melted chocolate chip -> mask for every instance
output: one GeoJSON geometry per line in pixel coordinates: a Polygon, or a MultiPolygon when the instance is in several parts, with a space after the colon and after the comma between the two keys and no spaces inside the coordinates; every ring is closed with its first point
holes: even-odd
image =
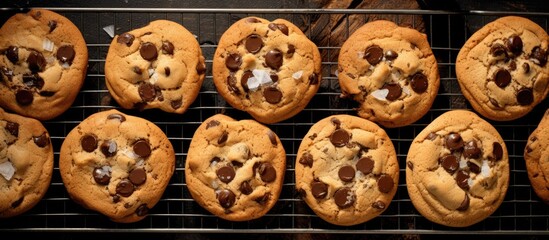
{"type": "Polygon", "coordinates": [[[40,11],[36,11],[34,15],[31,15],[35,20],[39,20],[41,18],[42,14],[40,11]]]}
{"type": "Polygon", "coordinates": [[[335,191],[334,196],[334,200],[336,204],[339,208],[347,208],[353,205],[356,199],[355,195],[350,188],[346,187],[344,187],[335,191]]]}
{"type": "Polygon", "coordinates": [[[28,66],[32,73],[42,72],[44,69],[46,65],[46,61],[42,53],[38,52],[33,50],[34,51],[31,51],[27,59],[28,66]]]}
{"type": "Polygon", "coordinates": [[[239,188],[240,192],[242,192],[242,194],[248,195],[252,193],[253,191],[252,187],[248,181],[243,181],[245,182],[242,182],[239,188]]]}
{"type": "Polygon", "coordinates": [[[118,203],[120,200],[120,195],[114,195],[112,199],[113,201],[113,203],[118,203]]]}
{"type": "Polygon", "coordinates": [[[142,100],[146,102],[150,102],[154,100],[156,97],[156,93],[154,85],[153,85],[149,83],[141,83],[138,88],[138,92],[142,100]]]}
{"type": "Polygon", "coordinates": [[[150,144],[149,144],[147,140],[141,139],[137,141],[136,141],[133,146],[133,151],[139,156],[143,158],[150,156],[151,152],[150,144]]]}
{"type": "Polygon", "coordinates": [[[141,217],[147,215],[150,209],[148,208],[146,204],[143,204],[141,205],[137,208],[135,214],[136,212],[136,215],[141,217]]]}
{"type": "Polygon", "coordinates": [[[288,29],[286,25],[282,24],[270,23],[268,26],[271,30],[276,31],[277,29],[281,31],[283,34],[288,35],[288,29]]]}
{"type": "Polygon", "coordinates": [[[147,42],[143,43],[142,43],[140,47],[140,54],[142,58],[149,61],[153,61],[157,59],[158,55],[158,53],[156,47],[153,43],[147,42]]]}
{"type": "Polygon", "coordinates": [[[384,174],[380,176],[378,180],[378,188],[380,192],[384,193],[388,193],[393,189],[394,185],[394,181],[392,177],[384,174]]]}
{"type": "Polygon", "coordinates": [[[328,188],[327,184],[324,183],[319,181],[315,181],[311,183],[311,192],[313,196],[317,199],[322,199],[326,197],[328,192],[328,188]]]}
{"type": "Polygon", "coordinates": [[[277,146],[278,143],[277,138],[274,132],[272,131],[268,131],[267,134],[271,143],[273,146],[277,146]]]}
{"type": "Polygon", "coordinates": [[[427,137],[428,140],[433,141],[439,136],[435,133],[431,132],[427,137]]]}
{"type": "Polygon", "coordinates": [[[169,77],[171,73],[171,71],[169,67],[167,65],[164,69],[164,70],[166,77],[169,77]]]}
{"type": "Polygon", "coordinates": [[[229,91],[233,92],[237,94],[241,93],[240,92],[240,91],[237,87],[236,83],[237,81],[234,75],[235,74],[230,74],[227,78],[227,84],[229,91]]]}
{"type": "Polygon", "coordinates": [[[381,201],[374,201],[376,202],[372,203],[372,207],[376,209],[385,209],[386,207],[385,203],[381,201]]]}
{"type": "Polygon", "coordinates": [[[260,36],[256,34],[252,34],[247,37],[245,43],[245,47],[249,53],[256,53],[260,51],[263,46],[263,42],[260,36]]]}
{"type": "Polygon", "coordinates": [[[210,129],[209,128],[218,126],[220,123],[220,122],[216,120],[212,120],[208,122],[206,126],[206,129],[210,129]]]}
{"type": "Polygon", "coordinates": [[[441,166],[449,173],[452,174],[459,168],[459,163],[457,158],[453,155],[446,155],[441,158],[440,161],[441,166]]]}
{"type": "Polygon", "coordinates": [[[232,207],[234,205],[236,196],[235,195],[233,192],[227,189],[224,189],[217,192],[217,197],[218,201],[222,207],[227,209],[228,208],[232,207]]]}
{"type": "Polygon", "coordinates": [[[270,195],[271,194],[267,193],[255,199],[256,202],[262,205],[265,205],[268,201],[270,197],[270,195]]]}
{"type": "Polygon", "coordinates": [[[100,147],[101,152],[107,157],[111,157],[115,155],[117,151],[117,145],[115,141],[109,140],[103,142],[100,147]]]}
{"type": "Polygon", "coordinates": [[[210,164],[213,165],[214,165],[221,161],[221,160],[220,158],[216,156],[217,157],[213,157],[210,161],[210,164]]]}
{"type": "Polygon", "coordinates": [[[410,84],[413,91],[420,94],[425,92],[427,90],[428,86],[428,82],[427,78],[424,74],[420,73],[417,73],[413,75],[410,81],[410,84]]]}
{"type": "Polygon", "coordinates": [[[228,55],[225,61],[225,64],[228,69],[234,72],[238,71],[239,68],[242,63],[242,59],[240,55],[238,53],[235,53],[228,55]]]}
{"type": "Polygon", "coordinates": [[[464,199],[460,205],[456,210],[460,211],[464,211],[468,209],[470,204],[470,200],[467,193],[465,193],[465,195],[464,199]]]}
{"type": "Polygon", "coordinates": [[[6,122],[6,126],[5,127],[6,131],[7,131],[13,136],[18,137],[19,125],[20,124],[13,122],[8,122],[10,121],[6,122]]]}
{"type": "Polygon", "coordinates": [[[498,69],[500,70],[496,71],[493,78],[497,86],[501,88],[505,88],[511,81],[511,74],[505,69],[498,69]]]}
{"type": "Polygon", "coordinates": [[[111,172],[110,167],[105,168],[103,167],[95,167],[92,173],[95,182],[101,185],[106,185],[110,182],[111,176],[111,172]]]}
{"type": "Polygon", "coordinates": [[[308,152],[307,152],[303,154],[299,160],[299,163],[310,168],[313,166],[313,162],[314,160],[312,155],[308,152]]]}
{"type": "Polygon", "coordinates": [[[205,63],[201,62],[198,62],[196,68],[198,74],[201,75],[204,73],[205,73],[206,69],[206,67],[205,63]]]}
{"type": "Polygon", "coordinates": [[[480,167],[476,164],[474,162],[469,161],[467,162],[467,166],[468,166],[470,171],[474,173],[479,174],[481,171],[480,167]]]}
{"type": "Polygon", "coordinates": [[[132,45],[135,38],[132,34],[128,33],[123,33],[117,37],[117,42],[122,44],[126,44],[128,47],[132,45]]]}
{"type": "Polygon", "coordinates": [[[385,58],[390,61],[392,61],[398,57],[398,53],[394,52],[396,51],[388,50],[385,54],[385,58]]]}
{"type": "Polygon", "coordinates": [[[232,162],[231,160],[231,165],[235,167],[236,168],[241,168],[243,165],[244,164],[238,161],[234,160],[232,162]]]}
{"type": "Polygon", "coordinates": [[[44,80],[37,74],[25,73],[22,78],[24,83],[27,87],[32,88],[42,89],[42,88],[44,85],[44,80]]]}
{"type": "Polygon", "coordinates": [[[138,66],[134,66],[132,69],[133,72],[139,75],[143,74],[142,73],[142,71],[138,66]]]}
{"type": "Polygon", "coordinates": [[[282,99],[283,93],[274,86],[269,86],[263,90],[263,95],[268,103],[275,104],[279,103],[282,99]]]}
{"type": "Polygon", "coordinates": [[[166,54],[173,55],[174,51],[174,46],[171,42],[167,41],[163,41],[162,44],[161,49],[163,54],[166,54]]]}
{"type": "Polygon", "coordinates": [[[98,145],[97,140],[95,136],[90,134],[85,134],[81,139],[81,146],[84,151],[88,152],[92,152],[96,149],[98,145]]]}
{"type": "Polygon", "coordinates": [[[385,83],[381,89],[387,89],[388,91],[388,93],[386,97],[387,100],[392,101],[396,100],[400,97],[402,93],[402,89],[400,85],[397,83],[385,83]]]}
{"type": "Polygon", "coordinates": [[[56,93],[52,91],[41,91],[40,90],[39,95],[45,97],[50,97],[54,95],[56,93]]]}
{"type": "Polygon", "coordinates": [[[220,137],[219,137],[217,142],[219,145],[223,144],[227,141],[228,137],[228,132],[224,131],[220,137]]]}
{"type": "Polygon", "coordinates": [[[50,144],[49,136],[45,133],[42,134],[38,136],[33,136],[33,140],[36,145],[41,148],[43,148],[50,144]]]}
{"type": "Polygon", "coordinates": [[[10,46],[6,49],[5,54],[9,61],[15,64],[19,61],[18,52],[18,47],[14,46],[10,46]]]}
{"type": "Polygon", "coordinates": [[[338,118],[332,117],[330,120],[333,125],[336,126],[336,129],[339,129],[341,124],[341,122],[338,118]]]}
{"type": "Polygon", "coordinates": [[[170,103],[172,108],[175,109],[179,109],[182,105],[182,99],[179,99],[171,101],[171,103],[170,103]]]}
{"type": "Polygon", "coordinates": [[[116,189],[116,193],[124,197],[129,197],[134,191],[134,185],[127,179],[123,179],[117,184],[116,189]]]}
{"type": "Polygon", "coordinates": [[[364,57],[371,65],[375,65],[379,63],[382,59],[383,57],[383,51],[380,47],[376,45],[372,45],[365,50],[364,57]]]}
{"type": "Polygon", "coordinates": [[[463,141],[459,133],[451,133],[446,137],[445,141],[446,147],[453,151],[461,149],[464,145],[463,141]]]}
{"type": "Polygon", "coordinates": [[[501,44],[497,43],[494,43],[490,49],[490,53],[493,57],[497,57],[502,55],[506,55],[507,53],[506,47],[501,44]]]}
{"type": "Polygon", "coordinates": [[[529,73],[530,69],[530,65],[528,63],[524,62],[522,66],[524,73],[529,73]]]}
{"type": "Polygon", "coordinates": [[[268,51],[266,55],[265,56],[265,62],[267,65],[269,67],[275,70],[277,70],[282,66],[283,62],[283,57],[282,52],[277,49],[273,49],[273,50],[268,51]]]}
{"type": "Polygon", "coordinates": [[[414,167],[414,166],[413,162],[409,161],[406,162],[408,168],[413,171],[414,167]]]}
{"type": "Polygon", "coordinates": [[[366,175],[372,172],[374,167],[374,161],[369,157],[362,157],[356,164],[356,169],[366,175]]]}
{"type": "Polygon", "coordinates": [[[56,56],[58,60],[62,63],[65,63],[72,64],[73,59],[74,61],[75,55],[76,55],[73,47],[69,45],[63,45],[65,46],[61,46],[57,51],[56,56]]]}
{"type": "Polygon", "coordinates": [[[522,40],[519,36],[515,35],[513,35],[507,39],[506,45],[509,50],[515,55],[517,56],[521,54],[523,46],[523,44],[522,40]]]}
{"type": "Polygon", "coordinates": [[[57,26],[57,22],[54,20],[50,20],[48,23],[48,27],[50,28],[49,33],[50,33],[54,30],[55,30],[57,26]]]}
{"type": "Polygon", "coordinates": [[[534,98],[532,91],[530,88],[523,88],[517,92],[517,101],[520,105],[524,106],[529,105],[533,102],[534,98]]]}
{"type": "Polygon", "coordinates": [[[264,162],[266,163],[260,163],[258,170],[258,174],[259,172],[262,181],[267,183],[272,182],[276,179],[276,175],[277,175],[275,168],[273,167],[271,163],[264,162]]]}
{"type": "Polygon", "coordinates": [[[495,160],[501,160],[503,156],[503,149],[500,143],[496,142],[493,142],[493,151],[492,153],[495,160]]]}
{"type": "Polygon", "coordinates": [[[245,92],[249,91],[249,89],[247,83],[249,78],[253,77],[253,72],[248,70],[244,72],[241,78],[241,85],[245,92]]]}
{"type": "Polygon", "coordinates": [[[21,204],[24,200],[24,196],[20,198],[12,203],[11,206],[13,208],[15,208],[21,205],[21,204]]]}
{"type": "Polygon", "coordinates": [[[545,65],[547,62],[547,51],[542,49],[538,46],[537,46],[532,49],[532,52],[529,57],[534,63],[540,66],[545,66],[545,65]]]}
{"type": "Polygon", "coordinates": [[[108,115],[107,119],[112,120],[110,119],[115,119],[121,122],[124,122],[126,119],[123,115],[115,113],[116,114],[112,114],[108,115]]]}
{"type": "Polygon", "coordinates": [[[461,188],[465,190],[468,190],[469,188],[468,180],[469,178],[469,173],[463,170],[461,170],[457,172],[455,179],[457,183],[457,185],[461,188]]]}
{"type": "Polygon", "coordinates": [[[247,18],[246,17],[246,22],[251,23],[260,23],[261,21],[255,18],[251,17],[247,18]]]}
{"type": "Polygon", "coordinates": [[[515,61],[511,61],[509,64],[509,70],[512,71],[516,70],[516,66],[517,68],[516,63],[515,61]]]}
{"type": "Polygon", "coordinates": [[[295,52],[295,46],[291,44],[289,44],[288,47],[288,51],[286,52],[288,57],[290,58],[294,56],[293,55],[295,52]]]}
{"type": "Polygon", "coordinates": [[[30,90],[26,89],[19,89],[16,94],[16,101],[21,105],[28,105],[32,103],[33,101],[33,94],[30,90]]]}
{"type": "Polygon", "coordinates": [[[312,85],[317,85],[319,83],[319,79],[317,74],[313,73],[309,76],[308,80],[309,78],[309,84],[312,85]]]}
{"type": "Polygon", "coordinates": [[[341,180],[345,182],[350,182],[354,179],[355,175],[355,171],[353,167],[351,166],[344,166],[340,168],[338,172],[338,175],[341,180]]]}
{"type": "Polygon", "coordinates": [[[218,169],[217,168],[216,174],[217,176],[222,182],[227,183],[231,182],[234,178],[235,176],[235,172],[232,166],[224,166],[218,169]]]}
{"type": "Polygon", "coordinates": [[[330,137],[330,140],[332,144],[336,147],[342,147],[346,145],[349,141],[350,140],[350,136],[348,132],[346,130],[342,129],[338,129],[334,131],[330,137]]]}
{"type": "Polygon", "coordinates": [[[136,186],[138,186],[146,182],[147,176],[146,171],[142,168],[135,168],[137,169],[134,169],[129,173],[129,177],[128,177],[132,184],[133,184],[136,186]]]}
{"type": "Polygon", "coordinates": [[[467,142],[464,147],[463,155],[467,158],[479,158],[481,154],[481,150],[482,149],[478,148],[476,141],[472,140],[472,141],[467,142]]]}

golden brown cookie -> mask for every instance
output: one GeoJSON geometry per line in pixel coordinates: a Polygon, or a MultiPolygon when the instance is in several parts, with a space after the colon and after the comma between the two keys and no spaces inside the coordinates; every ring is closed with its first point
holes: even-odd
{"type": "Polygon", "coordinates": [[[549,203],[549,144],[547,141],[549,134],[549,110],[547,110],[544,115],[538,126],[531,134],[528,139],[528,141],[524,150],[524,157],[526,164],[529,179],[533,188],[536,193],[544,202],[549,203]]]}

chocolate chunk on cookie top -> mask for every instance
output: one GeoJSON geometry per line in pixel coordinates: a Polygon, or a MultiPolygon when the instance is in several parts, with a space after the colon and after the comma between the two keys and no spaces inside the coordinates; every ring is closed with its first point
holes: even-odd
{"type": "Polygon", "coordinates": [[[381,214],[389,205],[396,191],[399,177],[399,168],[394,147],[386,133],[376,124],[364,119],[348,115],[335,115],[321,120],[313,125],[302,141],[298,151],[295,166],[296,185],[297,191],[304,193],[303,198],[312,210],[323,219],[331,223],[344,226],[353,225],[365,222],[381,214]]]}
{"type": "Polygon", "coordinates": [[[459,52],[456,63],[456,73],[461,90],[474,109],[482,115],[490,119],[498,121],[504,121],[516,119],[525,115],[544,99],[549,91],[549,66],[547,66],[547,58],[549,47],[549,37],[543,28],[526,18],[511,16],[500,18],[487,24],[472,35],[459,52]]]}
{"type": "Polygon", "coordinates": [[[22,115],[42,120],[48,120],[58,116],[71,106],[83,83],[86,73],[88,61],[88,52],[83,36],[75,25],[68,19],[54,12],[43,9],[33,9],[25,14],[16,14],[7,20],[0,29],[0,107],[10,110],[22,115]]]}
{"type": "Polygon", "coordinates": [[[175,166],[175,154],[171,144],[163,132],[155,125],[147,120],[123,114],[115,110],[110,110],[91,115],[74,128],[66,137],[61,147],[59,167],[63,182],[70,196],[85,207],[103,214],[116,222],[135,222],[144,218],[148,212],[160,199],[173,173],[175,166]]]}
{"type": "Polygon", "coordinates": [[[213,61],[213,72],[214,82],[219,93],[235,108],[248,112],[257,120],[264,123],[275,123],[289,118],[301,111],[315,94],[319,88],[321,76],[321,61],[319,52],[315,44],[308,39],[296,26],[286,20],[278,19],[271,22],[267,20],[255,17],[249,17],[240,20],[233,24],[223,35],[216,50],[213,61]]]}
{"type": "Polygon", "coordinates": [[[284,176],[286,159],[283,147],[275,133],[266,127],[252,120],[237,121],[227,116],[219,114],[206,119],[199,127],[194,135],[189,148],[185,166],[185,177],[188,188],[192,196],[202,207],[221,218],[233,221],[245,221],[261,217],[271,209],[277,201],[281,191],[284,176]]]}
{"type": "Polygon", "coordinates": [[[465,110],[454,110],[443,114],[437,118],[415,137],[409,150],[407,158],[406,179],[408,192],[413,204],[418,211],[429,220],[439,224],[455,227],[462,227],[469,226],[481,221],[492,214],[499,207],[505,196],[509,183],[509,166],[506,146],[501,137],[494,127],[473,113],[465,110]]]}
{"type": "Polygon", "coordinates": [[[110,45],[105,64],[105,73],[107,86],[112,96],[125,109],[135,108],[142,109],[158,108],[166,112],[183,113],[192,103],[198,95],[205,76],[206,68],[205,61],[198,43],[194,36],[186,29],[177,23],[165,20],[156,20],[143,27],[115,36],[110,45]]]}
{"type": "Polygon", "coordinates": [[[357,115],[387,127],[398,127],[408,125],[420,119],[430,108],[438,91],[439,85],[439,77],[437,63],[425,35],[413,29],[398,26],[392,22],[382,20],[367,23],[352,34],[343,45],[340,52],[338,62],[338,77],[343,95],[351,97],[360,104],[357,115]]]}

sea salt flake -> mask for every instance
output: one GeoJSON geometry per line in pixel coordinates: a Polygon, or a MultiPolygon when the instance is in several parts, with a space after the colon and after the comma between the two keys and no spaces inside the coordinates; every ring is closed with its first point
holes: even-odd
{"type": "Polygon", "coordinates": [[[459,164],[459,168],[462,169],[466,168],[467,166],[467,161],[463,159],[460,159],[459,164]]]}
{"type": "Polygon", "coordinates": [[[8,181],[10,181],[13,176],[15,172],[15,169],[11,162],[7,161],[6,162],[0,163],[0,174],[8,181]]]}
{"type": "Polygon", "coordinates": [[[46,60],[47,64],[53,64],[55,61],[55,57],[53,56],[50,56],[46,57],[46,60]]]}
{"type": "Polygon", "coordinates": [[[482,163],[481,171],[481,175],[485,177],[489,177],[490,175],[490,169],[488,161],[484,160],[482,163]]]}
{"type": "Polygon", "coordinates": [[[470,178],[468,178],[467,182],[470,187],[473,186],[473,180],[470,178]]]}
{"type": "Polygon", "coordinates": [[[385,101],[387,96],[389,92],[389,90],[387,89],[379,89],[372,92],[371,95],[376,98],[376,99],[385,101]]]}
{"type": "Polygon", "coordinates": [[[357,52],[357,56],[359,59],[363,59],[364,57],[365,52],[363,51],[359,51],[357,52]]]}
{"type": "Polygon", "coordinates": [[[335,70],[334,74],[337,78],[339,74],[338,70],[335,70]]]}
{"type": "Polygon", "coordinates": [[[150,77],[155,73],[154,69],[150,68],[148,70],[149,77],[150,77]]]}
{"type": "Polygon", "coordinates": [[[273,82],[270,76],[270,73],[267,71],[266,70],[254,69],[253,71],[252,69],[252,73],[257,80],[259,80],[260,84],[263,85],[272,84],[273,82]]]}
{"type": "Polygon", "coordinates": [[[50,40],[46,38],[43,41],[43,49],[47,51],[52,52],[54,47],[54,43],[50,40]]]}
{"type": "Polygon", "coordinates": [[[402,89],[402,90],[406,95],[410,95],[410,89],[406,86],[405,85],[402,89]]]}
{"type": "Polygon", "coordinates": [[[158,75],[156,72],[154,73],[150,76],[149,82],[152,84],[155,84],[158,80],[158,75]]]}
{"type": "Polygon", "coordinates": [[[114,29],[114,25],[108,25],[104,27],[103,26],[103,30],[112,38],[114,38],[114,37],[115,33],[114,35],[115,30],[114,29]]]}
{"type": "Polygon", "coordinates": [[[259,80],[255,77],[250,77],[249,79],[248,77],[247,85],[249,90],[254,91],[258,89],[260,85],[260,84],[259,80]]]}
{"type": "Polygon", "coordinates": [[[211,183],[211,185],[213,189],[217,189],[219,186],[217,182],[218,181],[213,180],[211,183]]]}
{"type": "Polygon", "coordinates": [[[70,67],[69,63],[65,62],[61,65],[64,69],[69,69],[70,67]]]}
{"type": "Polygon", "coordinates": [[[124,155],[131,159],[137,159],[141,157],[138,155],[133,151],[126,149],[125,149],[121,151],[124,155]]]}
{"type": "Polygon", "coordinates": [[[296,73],[292,74],[292,78],[293,78],[297,80],[301,78],[303,74],[303,71],[297,71],[299,72],[294,72],[296,73]]]}

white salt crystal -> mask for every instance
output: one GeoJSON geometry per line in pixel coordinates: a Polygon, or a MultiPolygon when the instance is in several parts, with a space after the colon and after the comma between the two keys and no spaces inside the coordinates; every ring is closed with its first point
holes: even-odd
{"type": "Polygon", "coordinates": [[[249,90],[254,91],[258,89],[260,84],[259,80],[255,77],[250,77],[249,79],[248,77],[247,85],[249,90]]]}
{"type": "Polygon", "coordinates": [[[385,101],[387,96],[389,92],[389,90],[387,89],[380,89],[372,92],[371,95],[376,98],[376,99],[385,101]]]}
{"type": "Polygon", "coordinates": [[[43,49],[47,51],[52,52],[54,47],[54,43],[50,40],[46,38],[43,41],[43,49]]]}
{"type": "Polygon", "coordinates": [[[114,25],[110,25],[103,27],[103,30],[112,38],[113,38],[115,34],[114,33],[114,25]]]}
{"type": "Polygon", "coordinates": [[[297,80],[301,78],[303,74],[303,71],[299,71],[297,72],[296,72],[293,74],[292,75],[293,78],[297,80]]]}
{"type": "Polygon", "coordinates": [[[8,182],[12,178],[15,172],[15,169],[11,162],[7,161],[6,162],[0,163],[0,173],[8,182]]]}
{"type": "Polygon", "coordinates": [[[482,163],[481,171],[481,175],[485,177],[489,177],[490,175],[490,168],[488,162],[489,161],[484,160],[482,163]]]}

